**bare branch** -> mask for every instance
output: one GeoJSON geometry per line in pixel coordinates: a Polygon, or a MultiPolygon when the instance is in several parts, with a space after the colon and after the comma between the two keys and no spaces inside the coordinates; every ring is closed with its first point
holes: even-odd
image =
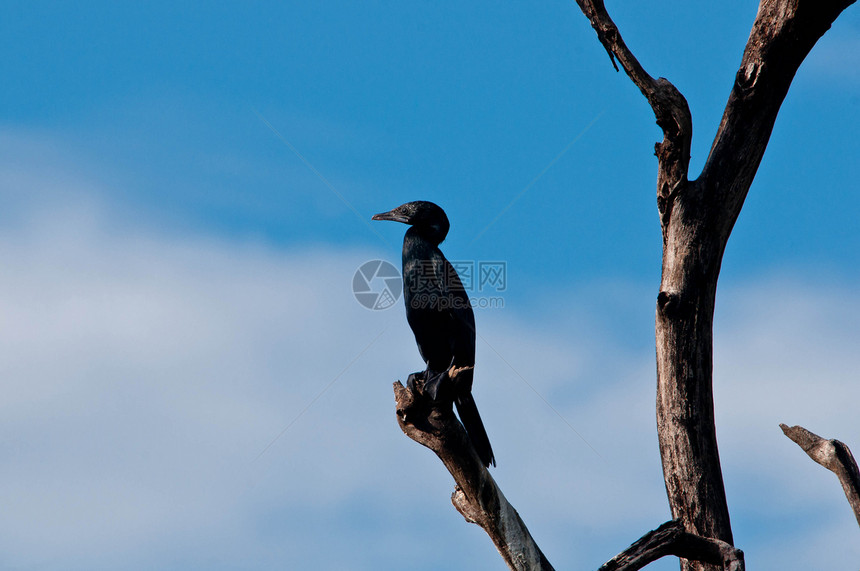
{"type": "Polygon", "coordinates": [[[783,423],[779,425],[785,435],[801,447],[812,460],[836,474],[858,522],[860,525],[860,471],[850,449],[843,442],[833,439],[827,440],[815,434],[800,426],[789,427],[783,423]]]}
{"type": "Polygon", "coordinates": [[[702,183],[708,190],[713,205],[718,205],[725,214],[716,220],[721,235],[727,240],[762,158],[782,103],[793,79],[803,60],[844,9],[856,0],[761,0],[723,116],[701,176],[702,183]]]}
{"type": "Polygon", "coordinates": [[[744,571],[744,556],[742,551],[723,541],[705,538],[686,532],[680,520],[672,520],[649,532],[624,551],[603,565],[598,571],[635,571],[664,556],[671,555],[721,566],[724,571],[744,571]]]}
{"type": "Polygon", "coordinates": [[[654,147],[659,160],[658,185],[658,204],[664,224],[664,234],[668,217],[665,213],[671,210],[673,194],[686,187],[692,135],[692,117],[686,100],[673,84],[664,78],[655,79],[647,73],[624,42],[616,25],[607,12],[602,0],[575,0],[597,33],[598,38],[609,54],[620,62],[628,76],[647,99],[664,134],[664,140],[654,147]]]}
{"type": "MultiPolygon", "coordinates": [[[[451,502],[467,521],[478,524],[486,531],[510,569],[518,571],[551,571],[553,568],[536,544],[518,513],[507,500],[474,450],[464,429],[454,414],[450,402],[444,403],[434,402],[420,393],[420,386],[415,390],[403,386],[400,382],[395,382],[394,387],[398,423],[407,436],[435,452],[453,477],[456,485],[451,502]]],[[[458,371],[454,370],[450,373],[455,376],[458,371]]]]}
{"type": "MultiPolygon", "coordinates": [[[[768,142],[779,109],[800,63],[841,12],[855,0],[762,0],[719,128],[701,177],[691,181],[688,176],[692,121],[687,101],[667,79],[653,80],[624,43],[602,0],[576,0],[607,52],[620,63],[629,77],[646,97],[663,132],[663,141],[655,146],[658,159],[657,200],[663,235],[663,265],[656,319],[657,371],[657,423],[664,477],[673,517],[679,519],[688,533],[732,543],[732,534],[718,451],[713,405],[713,320],[717,283],[726,245],[768,142]]],[[[713,564],[687,561],[682,567],[685,571],[717,568],[713,564]]]]}

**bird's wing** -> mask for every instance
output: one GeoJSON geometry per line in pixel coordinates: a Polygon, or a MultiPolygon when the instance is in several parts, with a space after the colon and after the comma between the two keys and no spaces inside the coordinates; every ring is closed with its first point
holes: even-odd
{"type": "Polygon", "coordinates": [[[476,335],[474,315],[469,297],[456,270],[443,255],[441,264],[435,264],[445,275],[439,277],[443,292],[443,297],[447,300],[448,334],[451,341],[455,364],[462,366],[474,366],[475,342],[476,335]]]}

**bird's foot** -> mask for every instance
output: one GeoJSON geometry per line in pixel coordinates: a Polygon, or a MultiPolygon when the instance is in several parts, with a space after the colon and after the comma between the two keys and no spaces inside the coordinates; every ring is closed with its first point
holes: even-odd
{"type": "Polygon", "coordinates": [[[448,382],[449,378],[446,371],[442,371],[444,372],[431,376],[428,374],[429,378],[424,381],[424,393],[430,397],[434,402],[439,401],[448,391],[446,389],[450,383],[448,382]]]}
{"type": "Polygon", "coordinates": [[[456,366],[452,364],[447,373],[448,377],[455,387],[455,392],[465,391],[466,392],[471,392],[472,378],[470,374],[474,369],[474,365],[460,366],[456,366]]]}
{"type": "Polygon", "coordinates": [[[423,393],[424,379],[424,370],[419,372],[411,373],[407,379],[406,387],[414,393],[419,394],[423,393]]]}

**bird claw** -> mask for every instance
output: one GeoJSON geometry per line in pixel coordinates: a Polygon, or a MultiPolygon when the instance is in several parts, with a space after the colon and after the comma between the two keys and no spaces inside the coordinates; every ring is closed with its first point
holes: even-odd
{"type": "Polygon", "coordinates": [[[408,376],[406,386],[410,391],[416,394],[421,394],[424,382],[423,378],[425,373],[423,372],[418,372],[412,373],[408,376]]]}
{"type": "Polygon", "coordinates": [[[422,371],[410,374],[407,379],[406,387],[414,393],[427,396],[434,402],[438,402],[440,395],[445,393],[443,387],[447,385],[449,378],[446,371],[433,375],[428,371],[422,371]]]}
{"type": "Polygon", "coordinates": [[[443,386],[447,384],[446,381],[448,381],[447,370],[434,376],[424,381],[424,393],[430,397],[434,402],[438,401],[441,393],[443,393],[443,386]]]}

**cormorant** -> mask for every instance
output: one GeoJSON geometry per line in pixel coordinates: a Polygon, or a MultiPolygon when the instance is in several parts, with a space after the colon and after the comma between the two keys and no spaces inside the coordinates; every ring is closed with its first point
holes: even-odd
{"type": "Polygon", "coordinates": [[[471,392],[475,359],[476,334],[474,316],[468,296],[456,271],[438,247],[448,234],[449,222],[443,209],[431,202],[416,201],[404,204],[388,212],[373,215],[372,220],[391,220],[411,225],[405,234],[402,256],[403,283],[407,320],[414,334],[419,352],[426,364],[425,372],[415,374],[424,379],[424,390],[433,400],[450,397],[456,405],[459,416],[479,457],[485,466],[496,464],[490,443],[471,392]],[[448,373],[452,367],[462,369],[451,379],[448,373]]]}

